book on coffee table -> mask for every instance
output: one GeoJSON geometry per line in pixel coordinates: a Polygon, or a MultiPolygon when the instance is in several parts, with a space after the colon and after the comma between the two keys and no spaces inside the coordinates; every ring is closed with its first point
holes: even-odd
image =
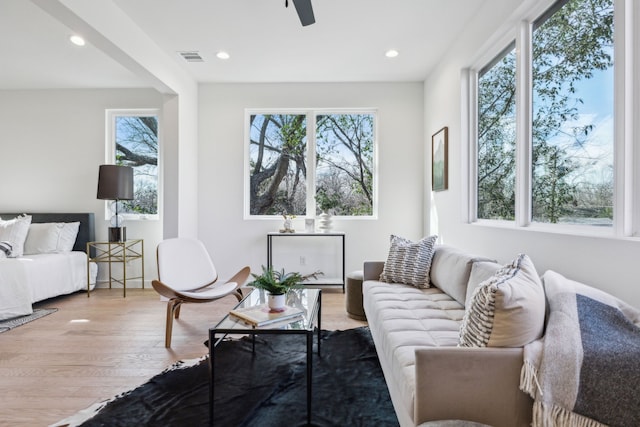
{"type": "Polygon", "coordinates": [[[234,316],[255,327],[258,327],[287,320],[292,320],[303,315],[304,311],[303,309],[289,306],[285,306],[284,310],[280,312],[271,312],[267,304],[262,304],[260,305],[251,307],[235,309],[230,311],[230,315],[234,316]]]}

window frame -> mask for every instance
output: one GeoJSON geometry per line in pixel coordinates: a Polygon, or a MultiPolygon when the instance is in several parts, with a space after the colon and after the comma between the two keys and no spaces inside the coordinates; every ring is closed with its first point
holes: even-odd
{"type": "Polygon", "coordinates": [[[633,5],[634,0],[614,0],[614,121],[614,168],[613,227],[599,227],[586,225],[533,222],[531,214],[532,206],[531,194],[532,178],[531,164],[532,136],[531,124],[532,118],[532,37],[534,24],[559,2],[548,0],[541,1],[527,0],[511,19],[492,36],[470,67],[461,70],[461,89],[462,135],[467,141],[462,158],[463,205],[462,218],[464,222],[475,225],[585,236],[628,238],[640,236],[640,186],[633,183],[640,178],[640,150],[634,148],[634,136],[640,137],[640,84],[634,84],[634,78],[640,70],[640,55],[634,52],[640,45],[640,7],[633,5]],[[479,72],[491,63],[514,39],[516,44],[516,171],[515,221],[483,219],[477,217],[478,190],[477,185],[477,124],[478,80],[479,72]]]}
{"type": "MultiPolygon", "coordinates": [[[[158,124],[158,133],[157,137],[158,141],[157,178],[157,214],[118,213],[125,221],[152,220],[160,220],[160,214],[162,211],[162,202],[163,198],[161,174],[161,145],[162,141],[161,136],[161,110],[158,108],[139,108],[137,109],[105,109],[105,160],[107,164],[115,164],[116,159],[115,140],[116,133],[115,129],[116,121],[116,117],[128,116],[131,117],[146,117],[153,116],[157,118],[158,124]]],[[[109,220],[112,215],[108,205],[112,202],[107,200],[105,203],[105,219],[109,220]]]]}
{"type": "Polygon", "coordinates": [[[246,108],[244,120],[244,156],[243,176],[244,180],[243,187],[243,220],[260,220],[280,218],[280,215],[250,215],[250,170],[249,166],[250,154],[250,121],[252,115],[282,114],[293,115],[306,115],[307,132],[306,136],[307,140],[307,176],[306,213],[303,217],[310,218],[316,218],[316,204],[315,200],[316,186],[316,162],[308,160],[316,158],[316,116],[334,114],[368,114],[374,116],[373,135],[374,139],[373,148],[373,179],[372,188],[373,192],[372,215],[333,215],[334,218],[349,220],[369,220],[378,218],[378,163],[377,159],[378,145],[378,110],[374,108],[246,108]]]}

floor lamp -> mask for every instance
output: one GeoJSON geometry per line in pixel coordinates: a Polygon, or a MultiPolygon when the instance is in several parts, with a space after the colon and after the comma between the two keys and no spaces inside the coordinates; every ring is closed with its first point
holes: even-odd
{"type": "Polygon", "coordinates": [[[109,242],[121,242],[126,241],[126,227],[123,227],[120,219],[118,215],[118,200],[134,200],[133,189],[133,168],[128,166],[108,165],[100,165],[98,181],[97,198],[105,200],[115,200],[115,215],[111,220],[112,227],[109,227],[109,242]]]}

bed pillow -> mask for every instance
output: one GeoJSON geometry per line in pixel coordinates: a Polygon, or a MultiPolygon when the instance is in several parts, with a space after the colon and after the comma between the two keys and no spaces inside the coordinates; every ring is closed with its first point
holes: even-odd
{"type": "Polygon", "coordinates": [[[73,250],[79,230],[80,222],[72,222],[70,223],[62,223],[63,227],[60,234],[60,239],[58,245],[57,252],[69,252],[73,250]]]}
{"type": "Polygon", "coordinates": [[[32,217],[28,215],[22,215],[10,220],[4,220],[0,219],[0,241],[8,242],[12,245],[11,257],[19,257],[23,255],[23,248],[29,229],[31,223],[32,217]]]}
{"type": "Polygon", "coordinates": [[[545,313],[545,296],[543,286],[533,264],[527,255],[521,254],[516,259],[499,270],[490,278],[479,285],[474,291],[465,312],[460,331],[459,345],[466,347],[521,347],[539,338],[543,332],[545,313]]]}
{"type": "Polygon", "coordinates": [[[24,254],[28,255],[54,253],[70,252],[74,246],[79,227],[79,222],[73,223],[31,223],[29,230],[24,246],[24,254]]]}
{"type": "Polygon", "coordinates": [[[29,255],[47,253],[55,253],[57,249],[60,233],[62,226],[56,223],[34,223],[30,225],[24,247],[24,254],[29,255]]]}
{"type": "Polygon", "coordinates": [[[418,242],[413,242],[409,240],[395,235],[391,235],[390,240],[390,247],[387,260],[385,264],[381,275],[380,280],[385,282],[407,284],[415,286],[419,288],[428,288],[430,285],[429,274],[432,258],[434,253],[437,236],[429,236],[422,239],[418,242]]]}

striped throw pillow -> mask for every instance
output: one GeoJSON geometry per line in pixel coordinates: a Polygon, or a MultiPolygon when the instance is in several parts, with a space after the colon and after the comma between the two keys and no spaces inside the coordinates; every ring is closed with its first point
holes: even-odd
{"type": "Polygon", "coordinates": [[[459,347],[521,347],[539,338],[542,334],[544,326],[545,308],[545,295],[542,283],[530,258],[526,255],[520,254],[517,258],[497,271],[495,275],[483,282],[474,290],[468,305],[465,309],[465,314],[460,328],[459,347]]]}
{"type": "Polygon", "coordinates": [[[6,241],[2,241],[1,243],[0,241],[0,258],[7,258],[11,256],[12,252],[12,246],[10,242],[6,241]]]}
{"type": "Polygon", "coordinates": [[[2,220],[0,217],[0,241],[5,241],[10,242],[12,246],[11,257],[21,257],[23,254],[24,243],[26,239],[32,219],[31,215],[22,215],[10,220],[2,220]]]}
{"type": "Polygon", "coordinates": [[[399,236],[391,235],[390,240],[390,247],[387,260],[379,280],[390,283],[398,283],[411,285],[421,288],[426,288],[430,287],[429,273],[435,249],[436,235],[426,237],[417,242],[414,242],[399,236]]]}

